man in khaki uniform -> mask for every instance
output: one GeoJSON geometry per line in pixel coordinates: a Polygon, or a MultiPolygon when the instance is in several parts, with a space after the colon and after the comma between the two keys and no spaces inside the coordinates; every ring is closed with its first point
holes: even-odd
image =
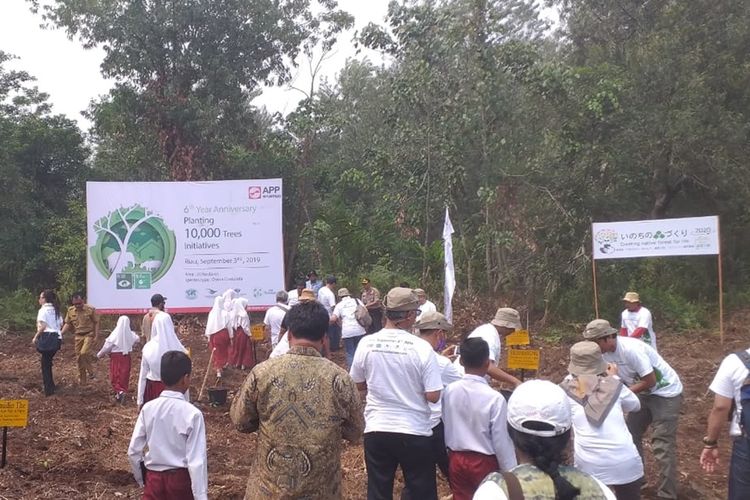
{"type": "Polygon", "coordinates": [[[371,285],[369,278],[365,277],[361,282],[362,285],[361,300],[367,309],[372,319],[372,323],[367,329],[368,334],[376,332],[382,329],[382,323],[383,307],[379,290],[371,285]]]}
{"type": "Polygon", "coordinates": [[[352,442],[358,441],[362,435],[364,422],[360,399],[355,384],[347,372],[320,354],[324,347],[329,320],[328,313],[322,305],[314,301],[304,301],[291,308],[286,315],[290,348],[288,353],[268,360],[255,366],[235,397],[230,412],[230,418],[240,432],[258,432],[258,438],[255,458],[245,494],[245,500],[303,498],[309,500],[336,500],[342,498],[341,483],[341,464],[342,438],[352,442]]]}
{"type": "Polygon", "coordinates": [[[84,303],[84,296],[82,292],[77,292],[72,297],[71,301],[72,305],[68,308],[62,332],[64,334],[73,330],[75,341],[75,347],[76,359],[79,371],[79,380],[81,384],[85,384],[88,378],[94,378],[93,365],[95,358],[95,349],[94,345],[99,333],[99,319],[94,307],[84,303]]]}
{"type": "Polygon", "coordinates": [[[141,336],[143,340],[143,345],[150,340],[151,334],[151,330],[154,318],[158,312],[164,312],[166,297],[165,297],[158,293],[151,296],[151,302],[152,308],[143,316],[141,327],[141,336]]]}

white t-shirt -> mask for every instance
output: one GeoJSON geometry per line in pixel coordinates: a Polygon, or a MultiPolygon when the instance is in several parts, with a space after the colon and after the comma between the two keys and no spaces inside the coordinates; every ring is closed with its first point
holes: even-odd
{"type": "MultiPolygon", "coordinates": [[[[733,398],[736,406],[736,410],[731,422],[729,431],[731,436],[738,436],[742,435],[739,422],[741,408],[740,393],[741,387],[748,375],[748,370],[740,358],[735,354],[729,354],[722,362],[709,388],[714,393],[727,398],[733,398]]],[[[746,351],[750,354],[750,348],[746,351]]]]}
{"type": "MultiPolygon", "coordinates": [[[[487,342],[489,347],[489,358],[495,366],[499,366],[501,355],[501,340],[498,332],[495,326],[490,323],[486,323],[476,328],[469,334],[467,338],[481,338],[487,342]]],[[[460,354],[453,362],[459,372],[463,376],[465,373],[463,367],[460,363],[460,354]]]]}
{"type": "Polygon", "coordinates": [[[40,308],[37,315],[37,321],[43,321],[47,325],[44,331],[53,332],[57,332],[60,339],[62,339],[62,335],[61,331],[63,322],[62,316],[56,314],[53,304],[45,303],[40,308]]]}
{"type": "Polygon", "coordinates": [[[290,346],[287,333],[285,332],[281,338],[278,342],[274,347],[268,358],[274,358],[280,356],[289,352],[290,346]]]}
{"type": "Polygon", "coordinates": [[[291,307],[295,305],[299,302],[299,293],[297,289],[296,288],[287,292],[288,296],[287,304],[290,308],[291,307]]]}
{"type": "MultiPolygon", "coordinates": [[[[474,494],[473,500],[509,500],[505,493],[499,485],[492,481],[487,481],[489,482],[482,483],[474,494]]],[[[609,488],[596,478],[593,478],[601,489],[606,500],[617,500],[615,495],[609,488]]]]}
{"type": "Polygon", "coordinates": [[[359,343],[353,359],[350,374],[355,383],[367,382],[367,393],[365,411],[365,432],[386,432],[425,436],[432,436],[430,421],[431,411],[425,396],[426,392],[439,391],[443,388],[437,356],[429,343],[405,331],[396,329],[385,329],[364,337],[359,343]]]}
{"type": "MultiPolygon", "coordinates": [[[[574,450],[575,467],[593,476],[608,485],[623,485],[635,481],[644,475],[643,463],[626,425],[624,413],[638,411],[641,407],[639,398],[626,387],[622,387],[618,400],[613,406],[606,418],[599,427],[592,425],[586,417],[584,407],[573,399],[569,398],[572,414],[572,422],[575,435],[574,450]]],[[[570,374],[565,380],[571,379],[570,374]]]]}
{"type": "Polygon", "coordinates": [[[263,321],[271,330],[271,342],[274,347],[279,341],[279,335],[281,328],[281,324],[288,310],[286,305],[278,303],[267,310],[263,321]]]}
{"type": "Polygon", "coordinates": [[[484,377],[468,374],[445,389],[443,397],[443,417],[445,429],[445,446],[454,451],[467,451],[496,456],[501,471],[509,471],[517,465],[515,450],[507,429],[507,403],[502,395],[490,387],[484,377]]]}
{"type": "Polygon", "coordinates": [[[425,303],[420,305],[417,314],[417,320],[423,313],[430,312],[434,312],[438,311],[434,303],[426,299],[425,303]]]}
{"type": "Polygon", "coordinates": [[[333,314],[333,310],[336,304],[336,299],[333,291],[326,286],[323,286],[318,292],[317,296],[319,301],[326,309],[329,315],[329,317],[333,314]]]}
{"type": "Polygon", "coordinates": [[[350,338],[364,335],[366,332],[365,328],[358,323],[355,315],[358,303],[353,297],[344,297],[334,308],[333,315],[339,318],[342,330],[341,338],[350,338]]]}
{"type": "MultiPolygon", "coordinates": [[[[461,374],[447,357],[437,354],[436,357],[440,371],[441,378],[444,388],[453,382],[461,380],[462,376],[461,374]]],[[[429,403],[431,411],[430,424],[432,429],[439,424],[442,416],[442,402],[438,401],[437,403],[429,403]]]]}
{"type": "Polygon", "coordinates": [[[651,312],[646,308],[641,306],[638,311],[632,312],[626,309],[622,312],[621,319],[621,328],[626,328],[628,336],[632,336],[635,330],[639,328],[647,328],[647,333],[642,336],[641,340],[652,346],[655,349],[657,349],[655,333],[653,329],[653,322],[651,312]]]}
{"type": "Polygon", "coordinates": [[[669,364],[649,345],[636,338],[617,336],[617,346],[615,352],[603,353],[603,358],[606,362],[618,364],[618,374],[627,386],[631,386],[653,371],[656,378],[656,385],[643,393],[664,397],[675,397],[682,393],[683,387],[679,377],[669,364]]]}

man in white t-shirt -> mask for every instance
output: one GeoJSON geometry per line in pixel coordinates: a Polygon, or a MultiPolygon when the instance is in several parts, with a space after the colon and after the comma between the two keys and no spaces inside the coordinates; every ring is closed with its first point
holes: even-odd
{"type": "Polygon", "coordinates": [[[677,428],[682,399],[683,387],[678,375],[652,347],[639,339],[619,336],[617,331],[607,320],[595,319],[588,324],[583,334],[583,338],[597,343],[602,352],[604,361],[617,364],[618,375],[629,389],[638,396],[641,402],[641,410],[628,415],[627,424],[639,453],[643,458],[642,439],[648,427],[652,427],[652,447],[655,459],[660,464],[660,472],[657,484],[657,497],[673,499],[677,499],[677,428]]]}
{"type": "Polygon", "coordinates": [[[635,292],[627,292],[623,299],[626,309],[622,311],[621,322],[620,335],[637,338],[648,344],[656,350],[657,349],[655,333],[653,329],[653,321],[651,313],[648,309],[642,306],[640,302],[639,294],[635,292]]]}
{"type": "Polygon", "coordinates": [[[305,288],[305,279],[298,279],[295,283],[295,288],[287,292],[288,296],[288,300],[287,303],[289,307],[296,305],[299,301],[300,295],[305,288]]]}
{"type": "MultiPolygon", "coordinates": [[[[750,430],[745,428],[745,436],[740,424],[741,414],[741,390],[744,384],[750,383],[750,349],[731,354],[724,358],[709,388],[714,394],[714,403],[708,418],[707,431],[703,440],[704,448],[699,459],[705,472],[713,472],[719,463],[718,439],[725,421],[730,420],[729,435],[734,440],[728,474],[728,500],[741,500],[750,499],[750,438],[747,434],[750,430]]],[[[744,419],[750,418],[745,414],[744,419]]]]}
{"type": "Polygon", "coordinates": [[[363,338],[358,345],[351,367],[350,374],[361,390],[366,390],[364,450],[368,477],[368,499],[392,499],[395,470],[400,465],[404,474],[405,484],[413,498],[421,500],[437,500],[437,492],[434,459],[432,449],[431,411],[429,403],[438,403],[443,385],[436,354],[430,344],[408,332],[414,324],[419,303],[412,289],[398,287],[389,291],[385,299],[386,325],[384,329],[363,338]]]}
{"type": "Polygon", "coordinates": [[[331,318],[340,328],[346,355],[347,367],[351,367],[353,357],[359,342],[366,333],[366,329],[356,320],[356,313],[357,307],[362,303],[350,295],[348,288],[341,288],[338,292],[338,296],[341,300],[334,308],[331,318]]]}
{"type": "Polygon", "coordinates": [[[336,305],[336,288],[337,280],[335,276],[330,275],[325,278],[325,286],[319,289],[317,295],[317,299],[326,309],[331,319],[328,329],[327,335],[329,342],[329,348],[331,352],[340,350],[341,329],[333,319],[333,311],[336,305]]]}
{"type": "Polygon", "coordinates": [[[282,328],[282,322],[289,308],[287,304],[288,298],[287,292],[282,290],[277,292],[276,297],[276,304],[267,310],[264,319],[265,331],[266,339],[270,339],[272,347],[275,347],[279,341],[282,328]]]}
{"type": "MultiPolygon", "coordinates": [[[[517,310],[510,308],[499,308],[490,323],[484,324],[476,328],[469,334],[467,338],[482,338],[489,346],[491,365],[487,373],[488,377],[498,381],[507,383],[515,387],[521,384],[520,380],[499,368],[501,355],[502,343],[501,339],[506,337],[518,329],[521,329],[520,315],[517,310]]],[[[460,363],[460,355],[455,359],[454,364],[462,375],[465,373],[460,363]]]]}
{"type": "MultiPolygon", "coordinates": [[[[428,342],[436,352],[443,388],[447,387],[451,383],[459,380],[463,377],[450,360],[437,352],[440,342],[444,341],[446,332],[452,330],[453,326],[447,320],[444,315],[435,311],[422,313],[419,320],[415,323],[414,328],[422,339],[428,342]]],[[[448,478],[448,457],[444,437],[444,428],[442,420],[442,403],[430,403],[431,413],[432,442],[437,464],[443,474],[448,478]]]]}
{"type": "Polygon", "coordinates": [[[437,309],[434,303],[428,300],[427,301],[426,291],[420,288],[413,289],[418,299],[419,303],[419,308],[417,314],[417,321],[419,321],[421,315],[427,312],[436,312],[437,309]]]}

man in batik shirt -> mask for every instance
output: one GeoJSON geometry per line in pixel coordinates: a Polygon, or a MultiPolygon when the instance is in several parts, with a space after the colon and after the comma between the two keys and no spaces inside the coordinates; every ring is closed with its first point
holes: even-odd
{"type": "Polygon", "coordinates": [[[265,498],[284,499],[341,499],[341,462],[342,438],[352,442],[358,441],[362,435],[364,422],[361,404],[356,386],[346,371],[320,355],[324,345],[329,319],[325,308],[317,302],[300,302],[286,314],[290,347],[288,353],[259,364],[252,371],[243,384],[231,407],[230,417],[240,432],[258,432],[257,455],[246,487],[245,500],[253,500],[265,498]]]}

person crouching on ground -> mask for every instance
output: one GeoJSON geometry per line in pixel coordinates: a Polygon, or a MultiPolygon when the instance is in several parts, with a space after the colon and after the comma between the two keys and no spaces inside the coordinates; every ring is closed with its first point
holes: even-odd
{"type": "Polygon", "coordinates": [[[186,401],[184,395],[189,388],[192,366],[190,358],[183,351],[168,351],[161,357],[160,370],[165,387],[158,398],[144,405],[138,416],[128,449],[128,456],[133,474],[139,485],[145,486],[142,499],[147,500],[207,500],[207,460],[205,427],[203,415],[196,407],[186,401]],[[148,448],[144,458],[143,448],[148,448]]]}
{"type": "Polygon", "coordinates": [[[509,472],[494,472],[487,476],[474,495],[474,500],[505,500],[519,498],[542,500],[617,500],[609,488],[592,476],[573,467],[563,465],[565,450],[570,440],[571,428],[571,409],[568,397],[560,387],[548,381],[532,380],[521,384],[515,389],[508,402],[508,429],[520,464],[509,472]]]}
{"type": "Polygon", "coordinates": [[[110,355],[110,381],[115,394],[115,398],[118,403],[123,404],[125,400],[125,395],[128,390],[129,380],[131,368],[131,358],[130,354],[134,344],[140,342],[140,337],[130,329],[130,321],[128,317],[124,315],[119,317],[115,328],[106,339],[102,348],[97,354],[97,358],[101,359],[108,354],[110,355]]]}
{"type": "Polygon", "coordinates": [[[461,360],[465,373],[462,379],[447,386],[442,403],[445,428],[445,441],[449,451],[449,482],[455,500],[470,500],[485,476],[494,471],[508,471],[517,465],[514,449],[507,430],[507,405],[503,396],[489,386],[485,377],[490,366],[489,347],[486,341],[480,338],[467,338],[460,346],[461,360]]]}
{"type": "Polygon", "coordinates": [[[572,411],[572,421],[575,434],[574,445],[576,467],[600,480],[612,489],[619,500],[639,500],[644,471],[643,463],[626,424],[624,414],[639,411],[641,406],[638,397],[629,390],[616,375],[616,365],[608,365],[604,360],[598,344],[588,341],[575,343],[570,352],[569,374],[560,385],[569,397],[572,411]]]}

